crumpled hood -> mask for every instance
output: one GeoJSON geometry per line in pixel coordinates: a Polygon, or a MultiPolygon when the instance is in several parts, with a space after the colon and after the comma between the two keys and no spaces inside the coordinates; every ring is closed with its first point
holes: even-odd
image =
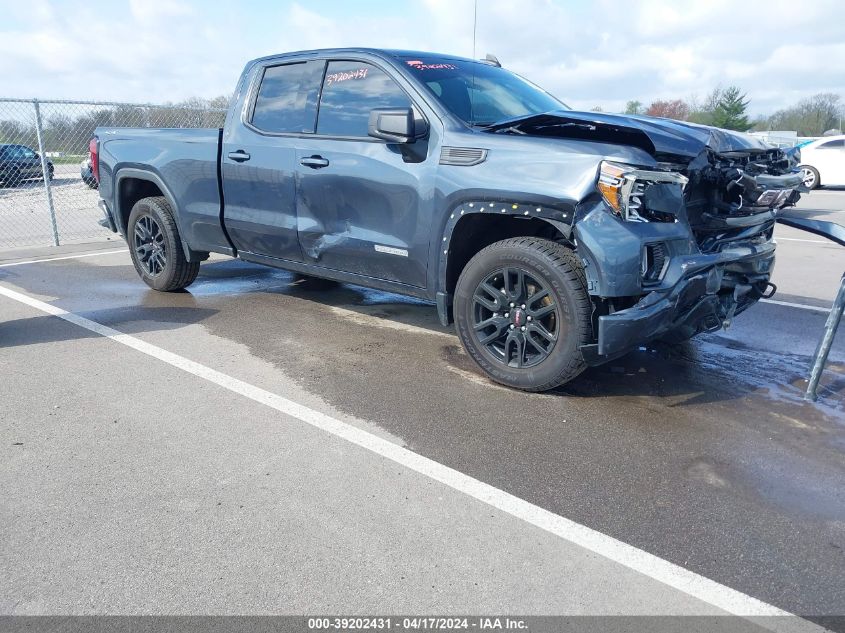
{"type": "Polygon", "coordinates": [[[689,160],[697,156],[707,147],[717,153],[740,151],[769,151],[772,146],[757,138],[748,134],[707,126],[654,117],[562,110],[504,121],[484,129],[490,132],[510,132],[532,136],[543,136],[626,144],[642,148],[660,160],[672,157],[689,160]]]}

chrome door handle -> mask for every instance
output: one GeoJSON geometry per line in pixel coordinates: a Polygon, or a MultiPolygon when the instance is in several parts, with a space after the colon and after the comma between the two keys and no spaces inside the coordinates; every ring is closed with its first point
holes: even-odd
{"type": "Polygon", "coordinates": [[[320,156],[315,155],[310,157],[303,158],[299,161],[301,165],[310,167],[314,169],[318,169],[329,165],[329,160],[326,159],[320,156]]]}
{"type": "Polygon", "coordinates": [[[237,151],[228,153],[227,156],[229,159],[238,162],[244,162],[250,160],[250,154],[242,150],[237,151]]]}

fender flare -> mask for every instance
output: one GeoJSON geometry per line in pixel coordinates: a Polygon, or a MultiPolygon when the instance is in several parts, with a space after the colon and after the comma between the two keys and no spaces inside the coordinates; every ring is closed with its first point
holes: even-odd
{"type": "Polygon", "coordinates": [[[538,219],[547,223],[568,239],[572,234],[572,228],[576,211],[576,203],[566,200],[554,200],[526,201],[522,198],[515,197],[509,200],[503,200],[499,197],[491,198],[476,196],[453,205],[446,215],[444,226],[437,241],[437,265],[435,298],[441,322],[446,326],[451,320],[451,313],[452,298],[447,289],[449,255],[452,248],[452,238],[457,227],[463,218],[472,215],[504,216],[529,219],[538,219]]]}
{"type": "Polygon", "coordinates": [[[114,178],[115,185],[114,192],[114,199],[115,219],[118,224],[118,229],[122,231],[128,242],[128,227],[123,224],[123,211],[120,207],[120,200],[121,184],[124,179],[133,178],[150,182],[157,186],[174,211],[174,220],[179,231],[181,244],[187,261],[191,262],[204,259],[200,254],[192,250],[185,241],[180,218],[178,211],[179,207],[174,196],[158,174],[151,170],[134,167],[123,167],[116,170],[114,178]]]}

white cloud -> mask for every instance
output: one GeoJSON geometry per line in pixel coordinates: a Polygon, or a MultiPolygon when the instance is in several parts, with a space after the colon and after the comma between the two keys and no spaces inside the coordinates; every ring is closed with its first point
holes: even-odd
{"type": "Polygon", "coordinates": [[[152,23],[156,21],[165,20],[170,18],[193,15],[195,13],[193,7],[183,2],[179,2],[175,0],[129,0],[129,7],[131,15],[140,22],[145,23],[152,23]]]}
{"type": "MultiPolygon", "coordinates": [[[[797,11],[794,0],[713,0],[680,4],[666,0],[644,0],[621,7],[616,0],[587,3],[558,0],[478,0],[477,56],[494,52],[504,63],[578,108],[620,109],[629,98],[643,101],[704,95],[717,85],[738,84],[752,98],[752,112],[769,112],[822,90],[845,95],[845,27],[840,4],[834,0],[805,1],[797,11]]],[[[199,0],[130,0],[124,5],[88,1],[68,11],[45,0],[33,0],[25,11],[15,2],[0,31],[0,95],[142,101],[174,101],[193,96],[209,97],[232,91],[240,70],[249,58],[290,50],[343,46],[397,47],[471,55],[473,0],[417,0],[369,9],[363,2],[353,10],[303,2],[207,5],[199,0]]]]}

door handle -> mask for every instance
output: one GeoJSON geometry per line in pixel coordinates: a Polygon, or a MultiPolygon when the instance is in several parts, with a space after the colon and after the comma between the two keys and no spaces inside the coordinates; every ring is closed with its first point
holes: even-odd
{"type": "Polygon", "coordinates": [[[318,169],[329,165],[329,160],[317,155],[309,157],[303,158],[299,161],[301,165],[310,167],[314,169],[318,169]]]}
{"type": "Polygon", "coordinates": [[[238,162],[244,162],[250,160],[250,154],[249,154],[243,150],[239,150],[237,151],[228,153],[227,156],[229,159],[238,162]]]}

